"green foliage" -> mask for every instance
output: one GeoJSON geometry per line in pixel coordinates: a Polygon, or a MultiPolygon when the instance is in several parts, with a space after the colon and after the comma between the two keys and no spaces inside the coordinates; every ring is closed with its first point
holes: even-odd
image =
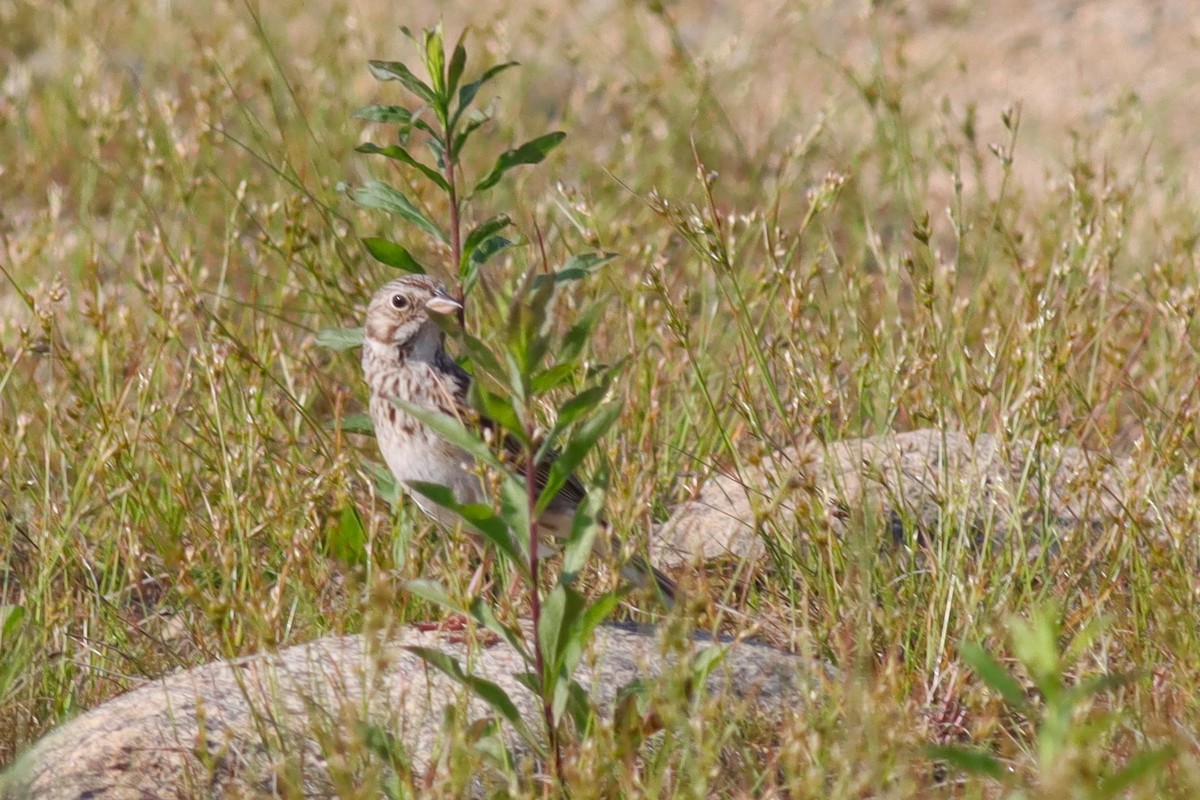
{"type": "MultiPolygon", "coordinates": [[[[566,400],[549,435],[536,438],[539,404],[575,376],[598,315],[587,310],[561,339],[556,338],[553,311],[557,290],[587,277],[615,257],[607,253],[574,255],[557,271],[529,276],[513,299],[499,347],[455,330],[476,373],[471,399],[502,442],[514,443],[502,456],[460,420],[395,400],[401,409],[471,455],[498,480],[497,505],[458,503],[448,487],[423,483],[408,487],[455,513],[515,568],[515,577],[525,583],[534,621],[530,636],[516,623],[500,623],[483,602],[461,607],[443,586],[426,580],[409,582],[410,593],[471,619],[515,645],[526,661],[525,684],[543,700],[543,734],[536,735],[498,684],[476,677],[437,649],[413,648],[414,652],[488,704],[499,718],[514,726],[536,753],[551,755],[561,771],[561,728],[567,711],[580,733],[591,726],[592,703],[573,676],[594,629],[616,609],[624,591],[608,591],[591,602],[573,586],[590,555],[600,521],[600,488],[593,491],[573,522],[560,575],[546,596],[542,596],[537,520],[619,417],[621,404],[607,400],[615,367],[593,374],[593,381],[566,400]]],[[[363,144],[357,152],[385,157],[406,166],[444,195],[449,219],[449,232],[393,185],[371,179],[348,193],[359,206],[384,211],[450,249],[450,263],[457,269],[459,299],[471,293],[487,260],[515,243],[501,233],[514,224],[506,213],[489,217],[463,233],[462,224],[469,200],[500,183],[513,168],[540,163],[566,136],[561,132],[545,134],[504,152],[465,197],[460,191],[462,149],[489,114],[468,110],[483,85],[513,64],[499,64],[459,90],[468,55],[461,38],[447,62],[440,26],[411,39],[419,45],[426,81],[401,62],[370,61],[371,74],[383,81],[396,81],[425,105],[418,110],[375,105],[357,110],[355,118],[398,126],[398,144],[363,144]],[[415,131],[436,157],[432,166],[414,157],[409,147],[415,131]]],[[[362,243],[377,261],[407,272],[426,272],[408,248],[384,237],[367,237],[362,243]]],[[[361,525],[346,512],[327,545],[334,555],[353,564],[362,560],[361,525]]],[[[320,332],[318,342],[339,350],[361,342],[362,329],[332,329],[320,332]]],[[[343,421],[343,430],[362,429],[362,419],[343,421]]]]}
{"type": "Polygon", "coordinates": [[[980,644],[965,644],[961,649],[962,658],[991,690],[999,694],[1010,711],[1030,721],[1033,729],[1032,770],[1008,765],[985,749],[955,745],[929,747],[929,754],[966,773],[986,777],[1009,787],[1012,798],[1024,797],[1029,788],[1073,784],[1073,796],[1092,798],[1114,798],[1141,781],[1157,777],[1178,754],[1173,746],[1143,747],[1130,755],[1123,766],[1105,766],[1097,776],[1086,762],[1077,762],[1079,755],[1091,753],[1097,745],[1104,745],[1119,717],[1094,709],[1107,693],[1130,682],[1128,676],[1104,674],[1072,679],[1068,676],[1078,667],[1075,662],[1088,648],[1098,632],[1098,625],[1080,635],[1064,649],[1060,649],[1059,614],[1051,608],[1036,611],[1029,622],[1014,618],[1009,627],[1014,653],[1035,690],[1028,695],[1020,680],[980,644]]]}

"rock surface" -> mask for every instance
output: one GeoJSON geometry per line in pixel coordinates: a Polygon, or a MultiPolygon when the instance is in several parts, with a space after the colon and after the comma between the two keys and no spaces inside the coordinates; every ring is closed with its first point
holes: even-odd
{"type": "Polygon", "coordinates": [[[1036,446],[1027,442],[1005,443],[990,434],[970,438],[960,432],[920,431],[786,449],[742,470],[741,475],[719,474],[705,483],[696,497],[680,506],[652,538],[651,555],[654,562],[667,567],[722,558],[755,559],[765,555],[760,530],[769,522],[774,530],[792,531],[799,543],[812,533],[844,533],[848,518],[869,514],[892,522],[897,536],[913,524],[922,531],[934,530],[947,513],[976,530],[1003,534],[1036,519],[1065,529],[1104,524],[1119,519],[1167,531],[1187,514],[1192,482],[1182,475],[1169,482],[1154,478],[1153,470],[1133,469],[1129,458],[1114,458],[1072,447],[1036,446]]]}
{"type": "MultiPolygon", "coordinates": [[[[331,637],[271,654],[209,664],[148,683],[94,709],[43,738],[0,782],[2,798],[121,800],[125,798],[242,796],[248,792],[276,793],[285,765],[305,796],[336,796],[329,765],[339,757],[338,743],[365,717],[397,737],[420,775],[438,744],[445,706],[463,696],[460,686],[431,668],[404,646],[436,647],[463,663],[469,656],[461,632],[405,628],[382,646],[372,647],[365,636],[331,637]]],[[[735,642],[709,679],[708,690],[765,708],[797,708],[808,694],[810,663],[770,647],[735,642]]],[[[672,661],[661,656],[662,645],[652,633],[624,626],[606,626],[597,630],[593,661],[577,675],[603,707],[610,707],[617,690],[636,678],[658,673],[672,661]]],[[[471,672],[496,681],[518,705],[525,720],[536,720],[540,714],[530,693],[519,686],[513,675],[525,670],[517,653],[506,644],[475,645],[471,672]]],[[[480,701],[471,699],[468,719],[494,716],[480,701]]],[[[517,753],[522,748],[514,731],[505,728],[503,735],[517,753]]],[[[697,650],[712,646],[711,642],[697,642],[697,650]]]]}

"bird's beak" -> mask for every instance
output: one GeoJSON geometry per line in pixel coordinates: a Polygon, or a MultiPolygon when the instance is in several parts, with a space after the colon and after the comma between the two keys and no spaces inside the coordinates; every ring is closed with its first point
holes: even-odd
{"type": "Polygon", "coordinates": [[[443,292],[439,292],[427,301],[425,305],[426,309],[433,313],[441,315],[448,315],[457,312],[462,309],[462,304],[453,298],[443,292]]]}

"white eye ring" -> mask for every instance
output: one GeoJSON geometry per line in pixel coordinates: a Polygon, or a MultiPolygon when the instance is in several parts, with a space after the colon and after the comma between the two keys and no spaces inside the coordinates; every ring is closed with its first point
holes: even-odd
{"type": "Polygon", "coordinates": [[[398,294],[392,296],[391,303],[394,308],[398,310],[402,310],[408,307],[409,303],[408,299],[405,296],[398,294]]]}

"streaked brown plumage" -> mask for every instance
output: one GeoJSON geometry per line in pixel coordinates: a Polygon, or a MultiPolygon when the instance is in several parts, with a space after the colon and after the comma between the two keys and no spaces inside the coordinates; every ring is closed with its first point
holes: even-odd
{"type": "MultiPolygon", "coordinates": [[[[367,310],[362,361],[365,378],[370,388],[370,411],[381,453],[402,488],[413,482],[437,483],[451,489],[459,503],[488,502],[482,485],[474,469],[474,459],[466,452],[445,440],[394,404],[393,398],[458,417],[465,422],[479,417],[468,407],[467,398],[471,377],[444,350],[444,333],[429,315],[455,313],[461,306],[432,278],[416,275],[393,280],[376,291],[367,310]]],[[[570,534],[576,508],[586,495],[585,487],[572,475],[538,520],[539,531],[561,539],[570,534]]],[[[674,597],[674,582],[636,556],[622,566],[622,575],[639,587],[649,586],[651,579],[668,599],[674,597]]],[[[453,527],[459,518],[416,492],[409,493],[421,509],[444,526],[453,527]]],[[[606,530],[596,537],[594,551],[606,558],[620,548],[606,530]]],[[[549,465],[538,467],[539,485],[543,480],[549,465]]],[[[491,421],[479,420],[486,427],[491,421]]]]}

